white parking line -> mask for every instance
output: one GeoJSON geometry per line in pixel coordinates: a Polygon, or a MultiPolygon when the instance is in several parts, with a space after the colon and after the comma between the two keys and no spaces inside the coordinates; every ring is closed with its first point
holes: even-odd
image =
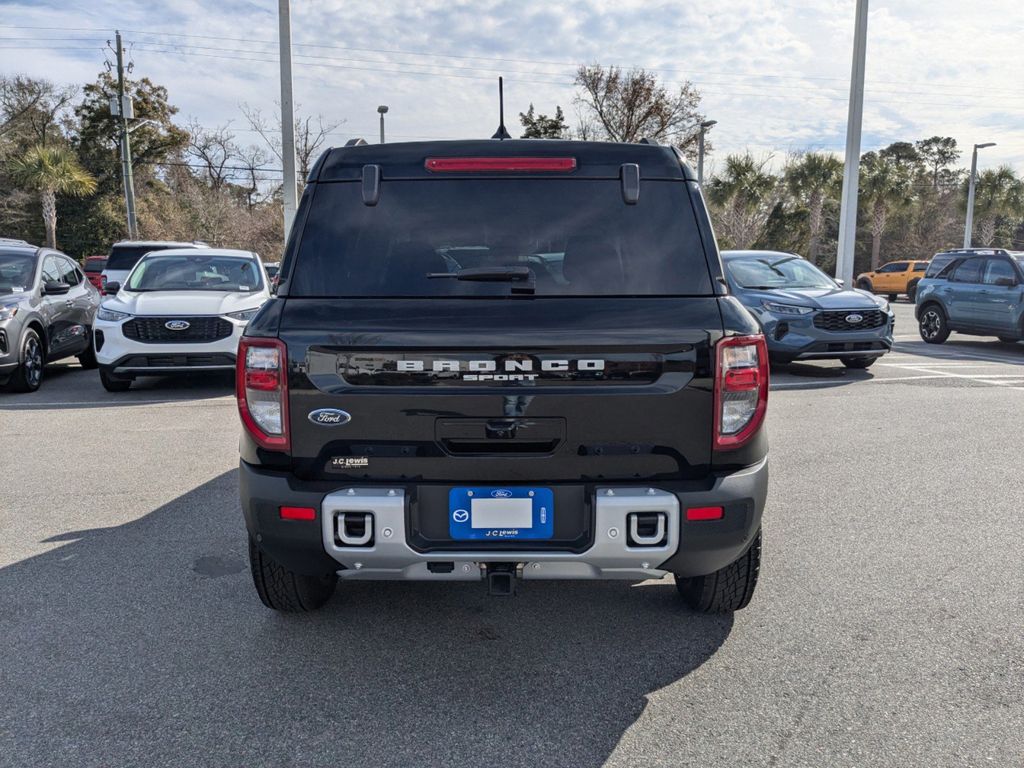
{"type": "Polygon", "coordinates": [[[170,399],[158,400],[122,400],[118,401],[110,400],[81,401],[40,402],[20,403],[10,406],[0,401],[0,412],[7,410],[28,410],[44,408],[88,406],[97,407],[126,407],[136,405],[165,405],[188,406],[206,406],[234,404],[234,398],[220,397],[201,400],[174,400],[170,399]]]}

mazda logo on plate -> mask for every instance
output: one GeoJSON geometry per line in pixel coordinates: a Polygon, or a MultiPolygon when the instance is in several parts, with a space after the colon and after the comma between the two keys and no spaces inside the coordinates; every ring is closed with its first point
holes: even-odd
{"type": "Polygon", "coordinates": [[[168,330],[177,331],[182,331],[187,330],[190,326],[190,322],[183,320],[170,320],[164,324],[168,330]]]}
{"type": "Polygon", "coordinates": [[[498,489],[491,492],[492,497],[497,498],[510,498],[512,495],[512,491],[505,489],[498,489]]]}
{"type": "Polygon", "coordinates": [[[317,409],[308,414],[308,418],[312,423],[323,426],[335,426],[347,424],[351,419],[351,415],[342,409],[317,409]]]}
{"type": "Polygon", "coordinates": [[[859,323],[863,321],[863,316],[859,314],[854,313],[846,316],[845,321],[850,324],[855,324],[859,323]]]}

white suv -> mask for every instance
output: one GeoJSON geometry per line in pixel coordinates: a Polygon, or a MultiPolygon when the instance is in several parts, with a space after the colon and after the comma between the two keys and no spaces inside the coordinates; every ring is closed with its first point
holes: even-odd
{"type": "Polygon", "coordinates": [[[134,267],[115,295],[106,298],[97,313],[94,328],[95,349],[103,386],[109,391],[126,391],[137,376],[159,376],[200,371],[234,371],[238,341],[246,325],[271,295],[266,274],[258,255],[247,251],[204,248],[162,250],[146,254],[134,267]]]}

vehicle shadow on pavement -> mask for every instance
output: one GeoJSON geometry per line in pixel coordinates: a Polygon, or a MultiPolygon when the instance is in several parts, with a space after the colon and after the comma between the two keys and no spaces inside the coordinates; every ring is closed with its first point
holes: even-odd
{"type": "Polygon", "coordinates": [[[671,583],[526,582],[515,599],[487,598],[483,584],[458,585],[385,583],[341,584],[334,599],[321,612],[302,616],[278,615],[261,606],[249,578],[236,476],[232,470],[126,525],[56,535],[52,551],[0,568],[0,685],[6,702],[0,713],[4,762],[11,765],[396,766],[423,765],[600,766],[644,709],[647,695],[683,678],[712,656],[730,634],[732,617],[694,615],[682,607],[671,583]]]}
{"type": "Polygon", "coordinates": [[[770,385],[783,384],[785,389],[812,389],[848,385],[872,379],[874,375],[870,370],[860,369],[849,369],[837,362],[833,363],[831,361],[782,363],[776,363],[770,367],[770,385]]]}
{"type": "Polygon", "coordinates": [[[154,400],[164,401],[185,400],[192,402],[235,395],[233,373],[199,372],[187,376],[139,378],[128,392],[108,393],[103,390],[98,373],[94,370],[84,370],[72,363],[53,363],[46,367],[41,389],[32,393],[12,393],[0,388],[0,410],[18,410],[26,408],[48,408],[90,409],[152,404],[154,400]]]}

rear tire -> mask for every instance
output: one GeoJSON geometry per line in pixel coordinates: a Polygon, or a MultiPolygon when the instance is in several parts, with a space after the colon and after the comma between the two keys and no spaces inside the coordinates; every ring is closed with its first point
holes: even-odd
{"type": "Polygon", "coordinates": [[[916,298],[917,286],[919,281],[916,280],[908,284],[907,291],[907,296],[911,303],[916,302],[916,298]]]}
{"type": "Polygon", "coordinates": [[[863,290],[869,292],[873,292],[873,287],[872,283],[869,279],[863,278],[858,280],[856,286],[858,289],[863,290]]]}
{"type": "Polygon", "coordinates": [[[313,611],[326,604],[335,591],[337,577],[334,573],[316,576],[295,573],[274,560],[261,549],[250,535],[249,540],[249,557],[252,576],[255,588],[263,604],[269,608],[282,612],[296,613],[313,611]]]}
{"type": "Polygon", "coordinates": [[[99,372],[101,383],[105,390],[109,392],[124,392],[129,390],[131,385],[131,380],[113,376],[106,370],[101,367],[99,372]]]}
{"type": "Polygon", "coordinates": [[[924,307],[920,315],[919,324],[919,332],[922,338],[926,343],[939,344],[944,342],[950,335],[947,319],[943,310],[936,304],[930,304],[924,307]]]}
{"type": "Polygon", "coordinates": [[[891,293],[887,295],[888,301],[892,303],[896,302],[898,298],[898,294],[891,293]]]}
{"type": "Polygon", "coordinates": [[[867,369],[877,361],[878,357],[841,357],[840,360],[845,367],[851,369],[867,369]]]}
{"type": "Polygon", "coordinates": [[[681,596],[688,606],[696,611],[706,613],[728,613],[743,609],[749,604],[758,580],[761,555],[761,531],[759,530],[750,546],[736,561],[709,575],[687,578],[676,577],[676,586],[681,596]]]}
{"type": "Polygon", "coordinates": [[[78,361],[83,369],[92,370],[98,368],[98,363],[95,354],[95,349],[93,345],[93,339],[90,331],[90,338],[88,347],[82,353],[77,356],[78,361]]]}
{"type": "Polygon", "coordinates": [[[41,384],[46,361],[46,357],[39,334],[34,330],[29,328],[24,331],[21,340],[20,363],[11,376],[7,386],[11,391],[27,393],[37,391],[41,384]]]}

